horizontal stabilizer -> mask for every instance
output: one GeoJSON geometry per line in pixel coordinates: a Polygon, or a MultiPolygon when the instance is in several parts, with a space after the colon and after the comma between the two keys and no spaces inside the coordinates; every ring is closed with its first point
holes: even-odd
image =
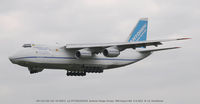
{"type": "Polygon", "coordinates": [[[155,49],[143,50],[138,51],[140,52],[150,52],[159,51],[172,49],[182,48],[180,47],[172,47],[168,48],[163,48],[155,49]]]}

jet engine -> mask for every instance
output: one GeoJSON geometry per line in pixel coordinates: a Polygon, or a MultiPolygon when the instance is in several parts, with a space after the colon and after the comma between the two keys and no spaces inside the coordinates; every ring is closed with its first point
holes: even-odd
{"type": "Polygon", "coordinates": [[[92,57],[92,52],[88,50],[84,49],[82,49],[75,52],[75,57],[78,58],[88,58],[92,57]]]}
{"type": "Polygon", "coordinates": [[[104,49],[103,54],[104,56],[109,57],[117,57],[120,53],[121,52],[117,49],[113,47],[109,47],[109,48],[104,49]]]}

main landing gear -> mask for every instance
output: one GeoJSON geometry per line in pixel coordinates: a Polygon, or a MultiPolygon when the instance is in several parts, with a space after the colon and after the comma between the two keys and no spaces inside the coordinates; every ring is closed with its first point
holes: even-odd
{"type": "Polygon", "coordinates": [[[84,71],[67,71],[67,76],[85,76],[86,74],[86,72],[84,71]]]}
{"type": "Polygon", "coordinates": [[[69,76],[85,76],[87,71],[87,73],[103,73],[103,68],[97,67],[84,67],[84,69],[82,70],[68,70],[66,75],[69,76]]]}

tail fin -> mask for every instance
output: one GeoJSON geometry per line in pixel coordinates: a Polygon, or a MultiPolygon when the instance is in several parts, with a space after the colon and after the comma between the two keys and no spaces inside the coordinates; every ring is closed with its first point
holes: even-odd
{"type": "Polygon", "coordinates": [[[139,41],[146,41],[147,35],[148,22],[148,18],[141,18],[138,22],[134,29],[133,30],[130,34],[128,40],[128,42],[139,41]]]}

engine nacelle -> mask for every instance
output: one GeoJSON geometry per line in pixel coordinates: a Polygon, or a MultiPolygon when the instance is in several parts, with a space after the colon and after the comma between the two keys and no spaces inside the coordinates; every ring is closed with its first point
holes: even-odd
{"type": "Polygon", "coordinates": [[[117,57],[120,53],[121,52],[117,49],[113,47],[109,47],[109,48],[104,49],[103,54],[104,56],[109,57],[117,57]]]}
{"type": "Polygon", "coordinates": [[[75,52],[75,57],[78,58],[88,58],[92,57],[92,52],[85,49],[82,49],[75,52]]]}

